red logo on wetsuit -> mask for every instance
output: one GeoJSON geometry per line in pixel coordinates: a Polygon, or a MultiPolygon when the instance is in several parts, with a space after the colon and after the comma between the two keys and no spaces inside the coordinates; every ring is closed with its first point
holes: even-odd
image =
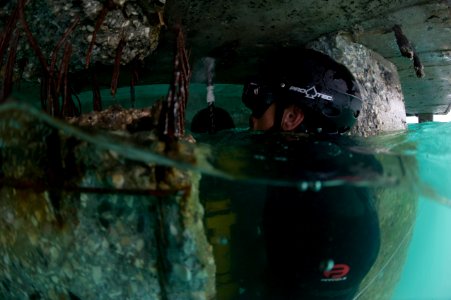
{"type": "Polygon", "coordinates": [[[349,272],[350,271],[350,267],[348,265],[344,264],[335,264],[331,270],[325,271],[323,272],[323,276],[326,277],[320,280],[323,281],[339,281],[346,280],[346,276],[349,272]]]}

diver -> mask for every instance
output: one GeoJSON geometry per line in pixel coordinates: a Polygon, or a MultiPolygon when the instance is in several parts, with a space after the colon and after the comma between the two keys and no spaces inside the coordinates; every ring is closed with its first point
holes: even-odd
{"type": "MultiPolygon", "coordinates": [[[[262,209],[260,229],[264,255],[259,255],[261,269],[255,272],[237,271],[244,279],[240,299],[353,299],[362,281],[376,260],[380,245],[380,231],[374,196],[369,188],[344,183],[325,188],[267,186],[266,199],[262,209]]],[[[285,141],[285,154],[290,166],[289,170],[284,170],[289,176],[308,178],[309,174],[342,174],[343,179],[351,166],[359,164],[370,166],[373,170],[382,171],[379,163],[371,156],[354,156],[345,149],[350,142],[342,135],[350,130],[358,118],[362,105],[358,85],[349,70],[326,55],[312,50],[291,49],[282,51],[261,70],[258,79],[249,80],[244,87],[242,101],[252,112],[250,119],[250,129],[269,132],[267,138],[285,141]],[[287,140],[279,134],[288,133],[300,133],[306,137],[295,139],[289,135],[287,140]],[[311,140],[326,142],[323,147],[311,140]]],[[[241,254],[242,260],[252,260],[256,253],[241,254]]],[[[259,236],[246,238],[257,241],[259,236]]]]}
{"type": "Polygon", "coordinates": [[[303,181],[303,184],[280,185],[276,184],[258,185],[244,182],[218,183],[213,180],[202,180],[205,187],[200,193],[206,208],[206,227],[215,253],[218,299],[304,299],[343,300],[352,299],[378,256],[380,243],[380,231],[374,196],[370,188],[347,183],[363,170],[379,175],[383,169],[372,155],[354,153],[350,149],[355,141],[345,135],[355,124],[362,108],[362,102],[357,83],[349,70],[326,55],[313,50],[297,49],[285,49],[270,57],[258,72],[259,76],[247,81],[243,89],[242,102],[251,110],[250,123],[251,132],[224,132],[225,140],[251,140],[251,147],[238,150],[251,152],[248,157],[268,157],[265,161],[250,161],[249,171],[259,173],[260,167],[270,170],[283,182],[303,181]],[[335,180],[340,184],[324,187],[321,183],[335,180]]]}

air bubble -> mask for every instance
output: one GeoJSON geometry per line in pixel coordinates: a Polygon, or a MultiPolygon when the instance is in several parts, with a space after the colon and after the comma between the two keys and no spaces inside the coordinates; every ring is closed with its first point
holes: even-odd
{"type": "Polygon", "coordinates": [[[319,269],[320,267],[320,271],[331,271],[333,268],[335,264],[333,260],[331,259],[327,259],[320,262],[320,264],[319,269]]]}
{"type": "Polygon", "coordinates": [[[322,187],[322,183],[319,181],[315,181],[312,185],[311,189],[316,192],[320,191],[322,187]]]}
{"type": "Polygon", "coordinates": [[[262,155],[254,155],[254,159],[259,160],[266,160],[266,157],[262,155]]]}
{"type": "Polygon", "coordinates": [[[308,188],[308,183],[306,182],[300,182],[298,185],[298,189],[301,191],[306,191],[308,188]]]}
{"type": "Polygon", "coordinates": [[[288,161],[288,158],[286,157],[276,156],[278,157],[274,157],[274,160],[277,161],[288,161]]]}
{"type": "Polygon", "coordinates": [[[220,237],[218,241],[220,245],[227,245],[229,242],[228,238],[224,237],[220,237]]]}

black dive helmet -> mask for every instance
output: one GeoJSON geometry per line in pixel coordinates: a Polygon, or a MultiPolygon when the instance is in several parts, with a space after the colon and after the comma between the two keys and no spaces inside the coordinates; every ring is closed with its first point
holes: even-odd
{"type": "Polygon", "coordinates": [[[349,130],[355,123],[362,107],[362,101],[356,80],[349,70],[343,65],[338,63],[328,56],[319,52],[308,49],[285,49],[272,56],[260,71],[260,79],[248,81],[244,88],[242,100],[245,105],[252,110],[252,114],[256,117],[260,117],[273,102],[277,103],[276,125],[280,125],[283,109],[289,105],[294,104],[299,106],[305,111],[305,116],[301,130],[310,132],[343,133],[349,130]]]}

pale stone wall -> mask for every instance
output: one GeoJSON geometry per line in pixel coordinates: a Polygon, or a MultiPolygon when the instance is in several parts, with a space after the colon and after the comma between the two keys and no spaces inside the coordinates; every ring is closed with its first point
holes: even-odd
{"type": "Polygon", "coordinates": [[[357,123],[352,130],[351,133],[355,135],[366,136],[375,135],[381,133],[406,129],[406,114],[403,95],[399,78],[398,73],[395,66],[390,62],[377,53],[360,44],[354,43],[348,34],[340,32],[332,35],[324,36],[308,44],[307,47],[325,53],[346,66],[354,75],[360,85],[363,101],[363,108],[357,123]]]}

